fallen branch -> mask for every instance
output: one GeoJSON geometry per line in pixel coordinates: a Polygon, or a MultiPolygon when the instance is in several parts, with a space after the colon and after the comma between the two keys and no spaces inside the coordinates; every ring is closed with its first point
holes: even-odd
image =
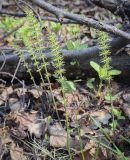
{"type": "Polygon", "coordinates": [[[96,21],[96,20],[89,18],[86,17],[78,14],[75,14],[64,11],[63,10],[56,7],[48,3],[43,0],[28,0],[32,2],[36,5],[45,10],[46,10],[51,13],[55,15],[56,15],[57,18],[62,22],[63,19],[66,18],[76,21],[77,21],[88,26],[90,26],[94,28],[108,32],[125,38],[130,40],[130,34],[125,32],[121,30],[116,28],[116,27],[96,21]]]}
{"type": "MultiPolygon", "coordinates": [[[[92,75],[92,73],[94,77],[95,72],[92,72],[92,68],[90,67],[89,63],[91,60],[95,61],[100,62],[100,57],[98,56],[99,50],[100,49],[96,46],[85,49],[73,51],[63,50],[62,51],[64,57],[65,63],[66,75],[68,78],[72,78],[75,79],[77,75],[78,76],[82,77],[83,76],[87,76],[87,77],[92,75]],[[75,62],[72,66],[72,63],[71,62],[75,62]]],[[[116,52],[117,51],[129,43],[129,41],[120,37],[120,38],[113,39],[110,43],[111,47],[112,55],[112,65],[114,68],[121,69],[126,75],[126,76],[130,75],[130,74],[127,73],[130,72],[130,56],[126,55],[117,55],[115,54],[116,52]]],[[[4,51],[6,59],[6,63],[2,71],[5,72],[9,72],[14,75],[16,68],[17,65],[19,61],[19,58],[15,51],[11,50],[6,50],[4,51]]],[[[27,79],[29,76],[25,68],[24,69],[22,62],[21,64],[16,75],[18,78],[27,79]]],[[[26,60],[29,64],[29,65],[33,72],[35,77],[39,76],[38,75],[36,70],[35,69],[28,53],[26,50],[23,50],[26,60]]],[[[48,61],[50,65],[48,69],[53,76],[54,69],[51,64],[52,60],[52,56],[50,50],[47,50],[43,53],[45,53],[47,60],[48,61]]],[[[3,56],[0,56],[0,64],[1,66],[4,60],[5,60],[3,56]]],[[[36,54],[38,56],[39,56],[37,52],[36,54]]]]}

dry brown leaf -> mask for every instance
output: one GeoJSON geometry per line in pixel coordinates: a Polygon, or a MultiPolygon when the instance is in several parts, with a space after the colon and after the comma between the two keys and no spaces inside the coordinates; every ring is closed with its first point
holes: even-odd
{"type": "Polygon", "coordinates": [[[16,92],[19,97],[27,92],[27,88],[16,88],[15,90],[14,88],[14,92],[16,92]]]}
{"type": "Polygon", "coordinates": [[[67,132],[65,130],[59,123],[55,123],[57,124],[51,125],[48,126],[48,131],[51,136],[62,136],[66,137],[67,136],[67,132]]]}
{"type": "Polygon", "coordinates": [[[10,148],[10,155],[12,160],[27,160],[27,158],[24,154],[23,149],[17,146],[13,143],[12,144],[10,148]]]}
{"type": "Polygon", "coordinates": [[[130,93],[125,93],[124,95],[123,93],[123,98],[125,101],[126,102],[130,104],[130,93]]]}
{"type": "Polygon", "coordinates": [[[50,146],[57,147],[55,148],[60,148],[61,147],[62,148],[66,146],[67,142],[67,133],[63,127],[58,123],[57,123],[53,125],[49,125],[48,128],[48,129],[50,136],[50,146]]]}
{"type": "Polygon", "coordinates": [[[28,130],[31,135],[33,134],[36,136],[34,137],[40,138],[44,133],[45,126],[44,126],[42,122],[38,123],[30,123],[29,127],[28,125],[28,130]]]}
{"type": "Polygon", "coordinates": [[[22,130],[28,130],[32,136],[33,133],[37,138],[38,138],[45,133],[46,126],[46,122],[44,120],[40,121],[39,122],[40,117],[36,111],[32,111],[31,113],[18,113],[16,119],[17,122],[19,122],[20,128],[24,129],[22,130]]]}
{"type": "Polygon", "coordinates": [[[38,98],[42,95],[42,91],[41,91],[37,89],[32,89],[28,92],[31,92],[35,98],[38,98]]]}
{"type": "Polygon", "coordinates": [[[124,104],[122,108],[122,110],[123,110],[125,114],[129,119],[130,121],[130,108],[129,104],[124,104]]]}
{"type": "Polygon", "coordinates": [[[67,137],[65,136],[50,136],[50,146],[52,146],[58,148],[64,148],[66,146],[67,142],[67,137]]]}
{"type": "Polygon", "coordinates": [[[2,98],[6,100],[9,95],[13,93],[13,89],[10,85],[10,87],[8,87],[5,89],[3,91],[1,95],[2,98]]]}
{"type": "Polygon", "coordinates": [[[104,110],[100,110],[102,111],[97,111],[90,113],[90,117],[91,115],[95,120],[96,122],[106,125],[108,124],[110,119],[111,119],[111,115],[108,111],[104,110]]]}
{"type": "Polygon", "coordinates": [[[88,127],[84,126],[82,126],[80,130],[80,133],[81,137],[85,135],[86,134],[91,134],[91,136],[94,132],[91,130],[89,126],[88,127]]]}

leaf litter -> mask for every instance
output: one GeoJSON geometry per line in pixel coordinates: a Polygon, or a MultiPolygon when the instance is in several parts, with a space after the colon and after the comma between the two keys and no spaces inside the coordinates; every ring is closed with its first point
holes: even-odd
{"type": "MultiPolygon", "coordinates": [[[[56,116],[56,108],[54,108],[53,104],[49,105],[47,101],[52,102],[51,94],[44,90],[43,92],[39,87],[37,91],[34,86],[27,86],[23,88],[18,87],[8,86],[1,84],[0,87],[0,158],[4,160],[8,159],[19,160],[35,159],[42,160],[54,159],[58,160],[63,159],[69,159],[67,151],[67,129],[65,123],[65,110],[62,96],[57,84],[53,84],[54,86],[53,93],[56,100],[57,108],[58,113],[60,118],[60,122],[56,116]],[[41,96],[43,100],[41,103],[41,96]]],[[[75,160],[80,160],[84,154],[85,160],[92,159],[100,160],[112,159],[114,155],[109,155],[106,146],[111,147],[112,145],[108,139],[108,137],[101,132],[101,129],[105,130],[112,140],[114,141],[122,147],[129,146],[126,140],[120,138],[121,136],[130,138],[130,127],[129,123],[130,117],[130,92],[122,93],[119,98],[120,99],[114,101],[115,107],[122,110],[123,114],[127,119],[119,121],[117,130],[113,133],[111,133],[110,123],[112,122],[112,117],[111,113],[110,104],[103,100],[102,98],[100,102],[92,95],[94,94],[90,92],[83,85],[84,91],[81,91],[79,88],[82,88],[82,84],[78,84],[79,87],[72,93],[66,93],[65,95],[67,99],[68,106],[67,107],[67,111],[69,119],[69,130],[70,134],[69,139],[71,150],[75,160]],[[99,149],[99,144],[103,144],[101,146],[99,149]],[[98,124],[97,126],[95,122],[98,124]]],[[[55,2],[49,1],[52,3],[56,3],[63,7],[69,8],[71,10],[76,13],[82,13],[87,15],[96,19],[104,19],[105,21],[109,21],[109,17],[105,15],[105,11],[99,8],[92,9],[88,8],[84,8],[84,2],[76,1],[73,0],[73,4],[68,1],[58,0],[55,2]]],[[[88,36],[83,36],[81,41],[84,43],[88,43],[91,47],[96,41],[89,38],[95,38],[96,34],[96,30],[84,26],[80,28],[88,36]]],[[[116,82],[113,87],[115,92],[119,92],[119,89],[116,82]]],[[[14,37],[6,38],[6,41],[9,45],[14,37]]],[[[121,148],[125,154],[130,157],[129,149],[128,151],[123,150],[125,148],[121,148]]],[[[70,38],[70,34],[66,36],[70,38]]],[[[64,27],[64,32],[66,29],[64,27]]]]}

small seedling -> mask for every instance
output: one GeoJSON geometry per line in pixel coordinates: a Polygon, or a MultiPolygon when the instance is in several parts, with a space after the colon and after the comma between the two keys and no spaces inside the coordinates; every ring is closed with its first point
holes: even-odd
{"type": "Polygon", "coordinates": [[[94,90],[95,90],[94,84],[93,84],[95,80],[95,78],[92,78],[88,79],[86,84],[89,89],[94,90]]]}
{"type": "Polygon", "coordinates": [[[68,32],[72,34],[72,35],[76,35],[80,33],[80,29],[79,25],[71,24],[73,25],[71,25],[67,28],[68,32]]]}
{"type": "Polygon", "coordinates": [[[79,50],[83,49],[88,48],[88,45],[86,44],[82,44],[77,40],[75,41],[68,41],[67,44],[67,49],[70,50],[79,50]]]}
{"type": "Polygon", "coordinates": [[[50,25],[51,23],[51,28],[56,32],[58,32],[61,28],[61,24],[59,23],[51,22],[50,25]]]}
{"type": "Polygon", "coordinates": [[[97,63],[93,61],[91,61],[90,64],[93,69],[97,72],[100,79],[101,80],[103,81],[104,79],[104,81],[107,80],[113,76],[121,74],[121,71],[113,69],[108,70],[107,68],[104,68],[104,66],[102,67],[97,63]]]}
{"type": "Polygon", "coordinates": [[[109,102],[114,101],[118,99],[118,96],[116,95],[113,96],[109,94],[108,93],[105,97],[105,100],[109,102]]]}
{"type": "Polygon", "coordinates": [[[111,124],[109,125],[111,126],[113,131],[115,131],[117,127],[119,119],[120,120],[124,120],[125,118],[126,117],[122,116],[122,112],[117,109],[113,107],[112,110],[112,114],[114,117],[114,119],[113,119],[111,124]]]}
{"type": "Polygon", "coordinates": [[[99,32],[99,44],[100,52],[99,54],[101,58],[102,64],[100,65],[97,63],[93,61],[90,61],[90,64],[92,68],[96,71],[98,75],[100,80],[99,87],[97,94],[97,96],[101,97],[99,96],[103,95],[101,93],[103,85],[103,82],[106,82],[107,86],[108,89],[109,87],[108,94],[110,91],[110,87],[111,79],[115,76],[121,74],[121,71],[114,69],[112,69],[112,67],[110,65],[111,60],[110,55],[111,54],[109,44],[109,37],[107,33],[103,32],[99,32]]]}
{"type": "Polygon", "coordinates": [[[68,80],[64,81],[64,84],[65,92],[70,93],[74,92],[75,90],[76,92],[76,87],[74,83],[71,81],[66,81],[68,80]]]}

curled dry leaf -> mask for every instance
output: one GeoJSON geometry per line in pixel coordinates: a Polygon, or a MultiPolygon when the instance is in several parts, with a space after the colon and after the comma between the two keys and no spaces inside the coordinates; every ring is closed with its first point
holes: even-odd
{"type": "Polygon", "coordinates": [[[66,146],[67,142],[67,133],[63,127],[58,123],[57,123],[53,125],[49,125],[48,127],[48,131],[50,135],[50,146],[52,146],[58,148],[62,148],[66,146]]]}
{"type": "Polygon", "coordinates": [[[129,104],[124,104],[122,108],[122,109],[124,112],[124,113],[129,119],[130,121],[130,108],[129,104]]]}
{"type": "Polygon", "coordinates": [[[10,148],[10,155],[12,160],[27,160],[27,158],[24,154],[23,149],[17,146],[13,143],[12,144],[10,148]]]}
{"type": "Polygon", "coordinates": [[[43,135],[45,132],[46,126],[46,122],[44,120],[40,120],[39,121],[40,117],[36,111],[29,113],[18,113],[16,119],[17,122],[19,122],[20,128],[23,128],[23,130],[28,130],[32,136],[33,133],[37,138],[40,138],[42,134],[43,135]]]}
{"type": "Polygon", "coordinates": [[[32,89],[28,92],[31,92],[35,98],[39,98],[42,94],[42,91],[39,89],[40,90],[36,89],[32,89]]]}
{"type": "Polygon", "coordinates": [[[67,142],[67,136],[50,136],[50,146],[52,146],[58,148],[64,148],[66,146],[67,142]]]}
{"type": "Polygon", "coordinates": [[[108,111],[104,110],[100,111],[97,111],[90,113],[90,116],[94,118],[94,120],[98,123],[100,123],[104,125],[108,125],[110,118],[111,120],[111,115],[108,111]]]}
{"type": "Polygon", "coordinates": [[[4,103],[7,99],[9,95],[13,93],[13,88],[11,87],[7,87],[5,88],[4,88],[0,96],[1,97],[0,100],[0,105],[3,105],[4,103]]]}
{"type": "Polygon", "coordinates": [[[51,137],[52,136],[65,136],[63,137],[67,136],[67,132],[66,131],[59,123],[55,123],[54,125],[49,125],[48,127],[48,131],[51,137]]]}

